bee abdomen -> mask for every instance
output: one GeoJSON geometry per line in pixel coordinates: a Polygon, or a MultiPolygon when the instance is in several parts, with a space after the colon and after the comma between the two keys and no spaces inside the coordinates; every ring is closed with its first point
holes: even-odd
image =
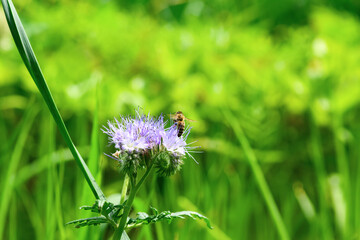
{"type": "Polygon", "coordinates": [[[179,136],[180,138],[183,133],[183,129],[179,129],[178,134],[178,138],[179,136]]]}
{"type": "Polygon", "coordinates": [[[183,134],[184,130],[184,125],[180,124],[178,124],[178,137],[179,137],[183,134]]]}

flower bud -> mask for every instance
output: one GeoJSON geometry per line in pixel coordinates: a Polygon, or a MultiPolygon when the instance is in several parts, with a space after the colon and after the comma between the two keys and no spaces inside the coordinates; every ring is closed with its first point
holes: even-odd
{"type": "Polygon", "coordinates": [[[182,159],[178,156],[174,156],[174,155],[168,152],[164,151],[165,152],[161,152],[155,161],[155,166],[157,169],[157,173],[161,176],[170,176],[174,174],[181,169],[181,166],[183,163],[182,159]]]}

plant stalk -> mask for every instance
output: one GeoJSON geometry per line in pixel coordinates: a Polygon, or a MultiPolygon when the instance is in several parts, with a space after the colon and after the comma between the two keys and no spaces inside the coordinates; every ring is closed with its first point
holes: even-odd
{"type": "Polygon", "coordinates": [[[136,180],[133,176],[129,176],[130,184],[130,193],[123,211],[124,211],[118,227],[115,232],[113,238],[113,240],[120,240],[124,230],[126,226],[128,216],[130,212],[133,201],[137,192],[141,186],[142,184],[149,174],[153,166],[152,162],[151,164],[146,171],[138,183],[136,185],[136,180]]]}
{"type": "Polygon", "coordinates": [[[120,198],[119,204],[122,204],[126,199],[126,195],[129,183],[129,177],[127,173],[125,176],[125,177],[122,190],[120,198]]]}

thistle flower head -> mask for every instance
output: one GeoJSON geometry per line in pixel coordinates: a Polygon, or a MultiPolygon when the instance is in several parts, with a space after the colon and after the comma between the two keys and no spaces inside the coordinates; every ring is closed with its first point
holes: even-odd
{"type": "Polygon", "coordinates": [[[120,121],[115,118],[115,122],[108,122],[108,127],[102,128],[103,132],[109,135],[109,142],[114,144],[115,148],[129,153],[136,152],[141,152],[147,149],[151,149],[160,144],[161,140],[161,135],[164,130],[164,124],[162,115],[157,120],[149,116],[141,115],[137,112],[135,118],[127,117],[121,117],[120,121]]]}
{"type": "Polygon", "coordinates": [[[187,145],[186,141],[187,137],[190,132],[190,129],[187,129],[181,137],[178,137],[178,131],[175,125],[173,125],[164,132],[162,134],[162,144],[165,149],[175,157],[182,156],[186,154],[187,152],[187,145]]]}
{"type": "Polygon", "coordinates": [[[188,150],[192,148],[185,142],[190,132],[189,128],[185,130],[184,134],[180,137],[178,137],[178,131],[176,126],[174,125],[169,128],[165,129],[165,125],[162,114],[159,118],[150,117],[150,115],[140,115],[138,111],[136,111],[136,117],[123,117],[119,120],[115,119],[114,123],[109,121],[107,127],[103,127],[102,131],[108,135],[110,144],[114,144],[114,147],[118,150],[111,156],[121,163],[122,170],[128,173],[136,174],[138,166],[147,166],[146,162],[149,156],[155,164],[158,169],[158,173],[168,176],[173,174],[180,169],[183,163],[182,159],[187,155],[188,155],[195,160],[190,154],[188,150]]]}

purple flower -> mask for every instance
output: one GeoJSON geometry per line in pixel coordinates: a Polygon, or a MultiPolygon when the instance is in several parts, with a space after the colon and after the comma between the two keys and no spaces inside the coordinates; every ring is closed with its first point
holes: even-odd
{"type": "Polygon", "coordinates": [[[137,112],[135,118],[127,117],[121,117],[120,121],[115,118],[115,122],[108,122],[108,127],[105,127],[101,130],[105,133],[109,135],[109,141],[115,145],[115,147],[121,151],[125,151],[129,153],[135,152],[139,152],[143,151],[147,149],[151,149],[157,146],[161,143],[161,137],[164,131],[164,124],[162,115],[156,119],[149,116],[141,115],[137,112]]]}
{"type": "Polygon", "coordinates": [[[181,137],[178,137],[178,131],[176,125],[173,125],[165,131],[162,135],[162,144],[165,149],[175,157],[181,157],[187,154],[191,156],[188,151],[189,147],[190,148],[186,142],[186,140],[190,132],[190,128],[186,129],[181,137]]]}
{"type": "Polygon", "coordinates": [[[121,163],[121,169],[127,173],[136,174],[138,167],[145,167],[154,162],[157,167],[159,174],[168,176],[173,174],[180,169],[183,162],[182,160],[187,154],[197,163],[190,153],[194,147],[190,147],[186,140],[190,132],[190,128],[186,129],[181,137],[178,137],[178,130],[175,124],[169,128],[165,129],[165,125],[162,114],[159,118],[150,117],[150,115],[140,115],[137,110],[135,117],[123,117],[119,120],[115,119],[114,123],[109,121],[107,127],[103,127],[102,131],[109,136],[109,142],[114,145],[117,150],[112,156],[108,155],[121,163]]]}

